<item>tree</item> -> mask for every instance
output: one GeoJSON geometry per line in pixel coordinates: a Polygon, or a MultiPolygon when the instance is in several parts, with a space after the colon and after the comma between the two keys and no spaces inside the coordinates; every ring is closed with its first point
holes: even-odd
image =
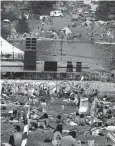
{"type": "Polygon", "coordinates": [[[17,12],[16,9],[17,11],[15,4],[17,2],[9,1],[2,1],[1,4],[1,20],[8,19],[11,21],[17,20],[18,18],[18,14],[15,12],[17,12]],[[8,7],[9,5],[10,7],[11,8],[8,7]]]}
{"type": "Polygon", "coordinates": [[[1,36],[5,39],[7,39],[10,34],[11,34],[11,30],[10,29],[9,24],[5,25],[2,23],[1,24],[1,36]]]}
{"type": "Polygon", "coordinates": [[[16,31],[21,34],[26,33],[24,32],[29,33],[29,26],[25,16],[23,14],[22,16],[18,21],[17,25],[16,26],[16,31]]]}
{"type": "Polygon", "coordinates": [[[113,20],[111,19],[115,20],[115,1],[100,1],[99,3],[99,7],[98,5],[95,15],[96,13],[96,20],[103,20],[104,21],[113,20]]]}
{"type": "Polygon", "coordinates": [[[27,4],[28,9],[30,9],[33,14],[37,14],[40,15],[46,14],[46,15],[50,13],[50,11],[54,9],[54,5],[56,4],[56,1],[28,1],[28,6],[27,4]]]}

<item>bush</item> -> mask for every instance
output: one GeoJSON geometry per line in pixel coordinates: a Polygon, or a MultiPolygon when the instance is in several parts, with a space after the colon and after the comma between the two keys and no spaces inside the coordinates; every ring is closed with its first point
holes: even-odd
{"type": "Polygon", "coordinates": [[[26,33],[24,32],[29,33],[30,29],[29,31],[29,26],[25,16],[22,16],[22,18],[18,20],[18,22],[16,26],[16,31],[21,34],[22,34],[26,33]]]}
{"type": "Polygon", "coordinates": [[[6,13],[8,12],[4,12],[4,14],[2,11],[1,16],[1,20],[4,21],[2,20],[7,19],[11,21],[17,20],[17,16],[12,12],[6,13]]]}

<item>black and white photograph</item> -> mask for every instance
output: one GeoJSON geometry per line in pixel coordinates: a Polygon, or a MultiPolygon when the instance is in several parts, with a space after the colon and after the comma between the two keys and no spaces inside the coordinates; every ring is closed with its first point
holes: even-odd
{"type": "Polygon", "coordinates": [[[115,1],[110,0],[106,1],[98,0],[53,0],[49,1],[39,0],[8,0],[1,0],[1,35],[0,39],[1,55],[1,117],[1,146],[115,146],[115,1]]]}

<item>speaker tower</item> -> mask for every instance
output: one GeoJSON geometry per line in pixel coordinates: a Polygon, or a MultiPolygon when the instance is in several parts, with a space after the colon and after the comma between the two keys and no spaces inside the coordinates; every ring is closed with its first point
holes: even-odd
{"type": "Polygon", "coordinates": [[[82,62],[76,62],[76,72],[81,72],[82,70],[82,62]]]}
{"type": "Polygon", "coordinates": [[[36,46],[37,42],[36,38],[26,38],[26,46],[24,54],[24,70],[36,70],[36,46]]]}
{"type": "Polygon", "coordinates": [[[67,72],[73,72],[73,67],[72,62],[68,61],[67,64],[67,72]]]}
{"type": "Polygon", "coordinates": [[[45,61],[44,67],[44,71],[57,71],[57,62],[51,61],[45,61]]]}

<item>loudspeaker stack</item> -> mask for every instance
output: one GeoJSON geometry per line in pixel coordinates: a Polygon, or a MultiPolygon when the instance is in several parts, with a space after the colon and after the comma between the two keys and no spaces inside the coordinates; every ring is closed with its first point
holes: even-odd
{"type": "Polygon", "coordinates": [[[36,46],[37,42],[36,38],[26,38],[26,47],[24,53],[24,70],[36,70],[36,46]]]}

